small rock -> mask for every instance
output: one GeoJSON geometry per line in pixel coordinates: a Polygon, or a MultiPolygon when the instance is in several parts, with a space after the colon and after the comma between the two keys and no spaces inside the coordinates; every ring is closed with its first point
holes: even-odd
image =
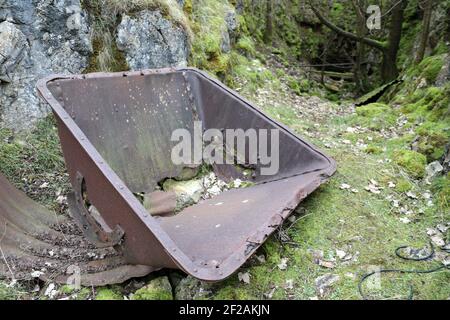
{"type": "Polygon", "coordinates": [[[201,281],[191,276],[187,276],[179,282],[179,284],[175,288],[175,300],[188,300],[205,299],[209,297],[212,293],[211,288],[211,284],[201,281]]]}
{"type": "Polygon", "coordinates": [[[402,217],[398,219],[402,222],[402,223],[407,224],[411,222],[411,221],[410,219],[405,217],[402,217]]]}
{"type": "Polygon", "coordinates": [[[445,242],[440,235],[433,235],[435,236],[431,236],[430,238],[433,243],[438,246],[441,247],[445,245],[445,242]]]}
{"type": "Polygon", "coordinates": [[[280,263],[276,266],[281,270],[286,270],[287,268],[287,264],[288,258],[282,258],[280,263]]]}
{"type": "Polygon", "coordinates": [[[340,186],[340,189],[344,190],[349,189],[352,187],[348,184],[344,183],[343,182],[340,186]]]}
{"type": "Polygon", "coordinates": [[[340,279],[339,275],[333,274],[326,274],[324,275],[319,277],[315,279],[315,283],[316,289],[320,297],[321,296],[325,296],[329,291],[331,286],[335,283],[340,279]]]}
{"type": "Polygon", "coordinates": [[[426,166],[426,181],[428,182],[435,177],[438,173],[442,172],[444,168],[443,167],[440,163],[439,161],[435,161],[430,163],[426,166]]]}
{"type": "Polygon", "coordinates": [[[342,250],[336,249],[336,255],[341,259],[343,259],[347,254],[346,252],[342,250]]]}
{"type": "Polygon", "coordinates": [[[319,260],[318,264],[323,267],[331,269],[335,268],[335,263],[331,261],[323,260],[319,260]]]}
{"type": "Polygon", "coordinates": [[[294,288],[293,283],[294,285],[294,281],[293,279],[290,279],[286,280],[284,288],[287,290],[292,290],[294,288]]]}
{"type": "Polygon", "coordinates": [[[240,272],[239,271],[238,276],[239,281],[243,282],[247,284],[251,283],[250,282],[250,276],[249,272],[240,272]]]}

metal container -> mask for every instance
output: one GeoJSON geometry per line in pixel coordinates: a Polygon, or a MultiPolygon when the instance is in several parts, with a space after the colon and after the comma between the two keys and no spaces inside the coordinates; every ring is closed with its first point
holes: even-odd
{"type": "MultiPolygon", "coordinates": [[[[124,253],[126,262],[158,268],[178,268],[199,279],[213,281],[224,279],[237,270],[297,206],[300,202],[335,172],[336,166],[334,161],[253,106],[247,101],[218,81],[193,68],[177,68],[118,73],[99,73],[70,76],[53,75],[39,81],[37,87],[41,95],[50,105],[57,119],[59,133],[67,167],[74,190],[72,204],[74,215],[84,229],[86,236],[99,246],[113,245],[124,253]],[[251,179],[256,184],[247,188],[228,190],[217,196],[186,208],[176,215],[151,215],[136,197],[136,193],[152,193],[161,180],[179,175],[185,166],[171,162],[171,151],[174,146],[171,135],[175,129],[184,128],[193,133],[195,120],[202,121],[203,129],[279,129],[280,162],[278,174],[267,176],[260,174],[261,165],[256,165],[251,179]],[[87,202],[95,206],[99,214],[92,214],[86,206],[87,202]]],[[[241,177],[242,173],[233,165],[217,164],[213,166],[216,175],[227,181],[241,177]]],[[[165,203],[164,196],[158,206],[165,203]]]]}

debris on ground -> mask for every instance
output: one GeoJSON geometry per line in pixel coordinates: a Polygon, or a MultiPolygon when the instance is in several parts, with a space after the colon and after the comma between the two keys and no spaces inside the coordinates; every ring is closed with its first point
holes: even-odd
{"type": "Polygon", "coordinates": [[[316,290],[319,296],[323,297],[327,295],[331,290],[332,285],[339,281],[340,279],[339,275],[333,274],[328,274],[330,273],[323,275],[315,279],[315,282],[316,290]]]}

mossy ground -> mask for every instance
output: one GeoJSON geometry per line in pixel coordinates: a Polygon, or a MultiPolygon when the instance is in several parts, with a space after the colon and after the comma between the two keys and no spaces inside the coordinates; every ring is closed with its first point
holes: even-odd
{"type": "MultiPolygon", "coordinates": [[[[273,235],[258,253],[266,256],[266,263],[241,269],[250,273],[250,284],[239,282],[236,276],[228,279],[213,297],[220,298],[267,298],[269,292],[274,299],[308,299],[317,296],[314,280],[325,273],[339,274],[340,278],[325,299],[361,299],[357,288],[358,280],[374,266],[382,268],[419,269],[431,268],[439,264],[435,262],[420,263],[401,260],[393,254],[397,247],[406,244],[415,247],[422,247],[428,244],[426,228],[449,220],[448,204],[439,199],[439,193],[433,193],[434,201],[431,207],[421,195],[430,188],[414,178],[418,175],[397,165],[393,156],[395,152],[405,153],[403,144],[392,144],[387,147],[382,131],[394,126],[401,113],[386,104],[369,105],[354,112],[350,108],[331,104],[323,110],[306,105],[297,105],[288,99],[282,100],[279,93],[259,99],[259,105],[272,116],[286,124],[299,134],[326,150],[338,163],[338,172],[299,206],[294,223],[287,222],[284,227],[290,239],[290,244],[284,244],[273,235]],[[327,258],[336,258],[336,265],[332,270],[315,264],[312,250],[321,250],[327,258]],[[412,222],[405,223],[400,219],[406,216],[393,206],[392,200],[398,200],[401,205],[412,209],[407,218],[412,222]],[[336,257],[336,249],[345,251],[357,256],[356,261],[344,262],[336,257]],[[375,180],[382,188],[378,195],[364,190],[371,180],[375,180]],[[287,258],[287,270],[280,270],[277,266],[283,258],[287,258]],[[420,199],[412,200],[405,195],[409,191],[418,194],[420,199]],[[378,152],[368,153],[367,149],[372,142],[377,146],[378,152]],[[339,188],[343,183],[348,184],[359,192],[339,188]],[[359,129],[356,134],[349,127],[359,129]],[[293,289],[286,284],[293,281],[293,289]],[[389,182],[395,183],[395,187],[389,187],[389,182]],[[379,121],[371,122],[379,116],[379,121]]],[[[381,291],[367,291],[373,298],[407,298],[410,284],[414,287],[414,299],[447,299],[450,295],[450,276],[447,271],[424,275],[407,275],[391,274],[381,276],[381,291]]],[[[448,190],[448,178],[442,177],[438,184],[440,188],[448,190]]],[[[419,153],[421,170],[425,169],[425,157],[419,153]]],[[[249,99],[258,99],[257,94],[249,99]]],[[[272,92],[267,87],[263,91],[272,92]]]]}
{"type": "MultiPolygon", "coordinates": [[[[427,269],[438,265],[437,261],[419,263],[401,260],[395,256],[394,249],[401,245],[423,247],[429,242],[425,229],[449,221],[448,206],[449,180],[447,176],[435,180],[431,186],[425,185],[412,174],[396,163],[394,153],[406,150],[407,140],[404,136],[397,137],[394,143],[386,142],[386,135],[393,123],[390,117],[380,119],[379,125],[372,127],[369,118],[389,114],[397,119],[403,115],[399,110],[385,104],[371,105],[357,111],[345,103],[339,105],[324,101],[316,97],[300,96],[286,83],[283,75],[277,79],[277,72],[258,62],[250,64],[244,75],[251,73],[266,74],[269,80],[257,86],[247,79],[234,78],[238,90],[269,114],[324,150],[338,162],[338,171],[330,180],[301,203],[294,214],[296,218],[295,222],[286,222],[280,232],[285,233],[290,241],[280,240],[278,230],[256,253],[265,256],[266,263],[249,263],[239,271],[250,273],[250,284],[240,283],[236,275],[216,285],[210,298],[219,299],[310,299],[318,296],[315,285],[315,278],[328,273],[337,274],[340,278],[322,299],[360,299],[357,286],[361,276],[373,268],[427,269]],[[317,264],[313,253],[315,249],[323,251],[325,259],[336,259],[334,268],[330,269],[317,264]],[[371,180],[375,180],[382,189],[378,195],[364,190],[371,180]],[[336,250],[342,250],[354,257],[349,261],[342,261],[336,255],[336,250]],[[402,207],[406,207],[411,211],[407,216],[391,203],[397,199],[402,207]],[[287,257],[287,268],[281,271],[277,265],[287,257]],[[429,190],[432,195],[432,205],[422,195],[429,190]],[[350,185],[357,193],[339,187],[344,183],[350,185]],[[418,199],[411,199],[405,194],[409,191],[418,195],[418,199]],[[367,152],[368,146],[376,147],[378,152],[367,152]],[[408,223],[401,222],[404,217],[410,219],[408,223]],[[390,182],[396,185],[392,188],[388,186],[390,182]]],[[[57,173],[64,171],[54,122],[49,118],[39,124],[39,129],[23,137],[16,137],[6,130],[2,130],[0,159],[2,168],[9,179],[25,191],[29,191],[29,185],[22,177],[39,184],[48,181],[53,189],[53,182],[58,183],[57,173]],[[40,177],[52,172],[49,180],[40,177]],[[33,180],[29,175],[38,177],[33,180]]],[[[406,298],[412,284],[415,299],[446,299],[450,296],[449,273],[444,271],[430,274],[414,275],[389,274],[381,277],[381,289],[376,291],[366,288],[366,292],[375,298],[406,298]]],[[[87,296],[99,299],[122,299],[119,289],[103,288],[87,296]]],[[[35,194],[36,199],[50,206],[55,205],[55,195],[35,194]]],[[[134,294],[137,300],[157,297],[145,287],[134,294]]],[[[3,297],[20,298],[20,294],[13,289],[0,290],[3,297]]],[[[169,291],[164,298],[171,298],[169,291]]]]}

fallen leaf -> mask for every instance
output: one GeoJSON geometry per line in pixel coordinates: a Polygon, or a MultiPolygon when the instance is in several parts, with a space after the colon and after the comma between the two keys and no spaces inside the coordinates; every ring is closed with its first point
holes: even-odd
{"type": "Polygon", "coordinates": [[[319,260],[318,264],[323,267],[327,268],[332,269],[335,267],[335,263],[331,261],[323,260],[319,260]]]}

